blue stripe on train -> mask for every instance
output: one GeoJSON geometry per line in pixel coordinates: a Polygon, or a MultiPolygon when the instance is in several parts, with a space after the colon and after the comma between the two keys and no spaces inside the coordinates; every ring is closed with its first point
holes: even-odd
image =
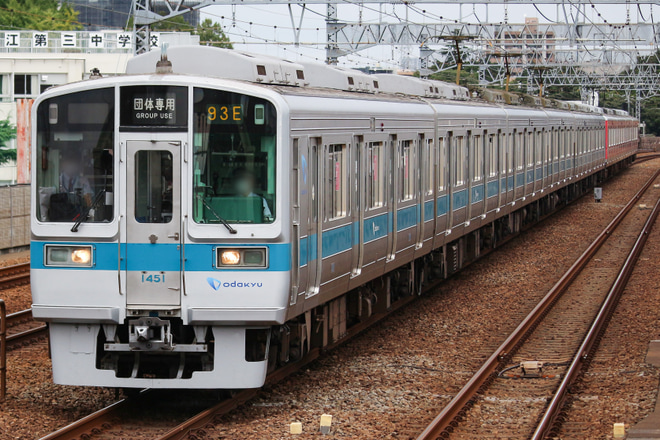
{"type": "Polygon", "coordinates": [[[434,216],[433,209],[434,211],[433,203],[432,199],[431,201],[426,201],[424,205],[424,221],[428,221],[433,220],[434,216]]]}
{"type": "Polygon", "coordinates": [[[453,194],[453,210],[456,210],[464,207],[467,206],[468,193],[466,188],[462,190],[454,192],[453,194]]]}
{"type": "Polygon", "coordinates": [[[489,198],[497,195],[498,194],[500,182],[497,180],[492,181],[488,182],[487,187],[487,198],[489,198]]]}
{"type": "Polygon", "coordinates": [[[448,195],[444,195],[437,198],[437,216],[441,216],[447,214],[448,210],[448,195]]]}
{"type": "MultiPolygon", "coordinates": [[[[120,251],[117,243],[53,242],[42,242],[32,241],[30,250],[31,256],[31,268],[36,269],[50,268],[55,269],[90,270],[118,270],[119,266],[118,259],[120,251]],[[87,245],[92,245],[94,250],[94,267],[63,267],[45,266],[44,261],[45,244],[78,246],[87,245]]],[[[141,244],[133,243],[127,245],[121,244],[121,269],[132,271],[180,271],[180,253],[176,244],[141,244]],[[157,252],[151,251],[156,246],[157,252]]],[[[291,245],[287,243],[275,244],[204,244],[190,243],[185,245],[186,271],[207,271],[214,270],[214,249],[218,247],[267,247],[269,256],[269,267],[263,270],[274,271],[290,271],[290,259],[291,245]]],[[[249,270],[254,271],[254,269],[229,269],[233,270],[249,270]]]]}
{"type": "Polygon", "coordinates": [[[472,187],[472,203],[477,203],[483,201],[484,197],[484,185],[482,184],[480,185],[476,185],[472,187]]]}

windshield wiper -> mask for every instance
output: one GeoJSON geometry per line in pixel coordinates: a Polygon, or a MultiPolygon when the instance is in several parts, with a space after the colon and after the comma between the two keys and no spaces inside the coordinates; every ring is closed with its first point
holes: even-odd
{"type": "Polygon", "coordinates": [[[215,216],[218,221],[226,227],[231,234],[236,234],[237,232],[228,222],[218,215],[216,211],[211,207],[201,195],[197,194],[196,196],[211,213],[215,216]]]}
{"type": "Polygon", "coordinates": [[[83,214],[78,217],[78,219],[71,229],[71,232],[77,232],[80,225],[88,219],[90,211],[96,207],[100,202],[106,191],[103,189],[98,192],[91,205],[87,208],[83,214]]]}

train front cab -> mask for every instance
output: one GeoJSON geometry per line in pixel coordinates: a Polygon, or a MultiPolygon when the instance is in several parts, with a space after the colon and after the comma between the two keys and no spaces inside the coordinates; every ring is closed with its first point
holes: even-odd
{"type": "Polygon", "coordinates": [[[272,101],[241,92],[210,87],[190,87],[181,79],[143,85],[154,79],[140,78],[115,86],[112,80],[99,80],[83,91],[69,85],[44,95],[35,103],[33,165],[32,273],[33,311],[35,318],[49,322],[54,381],[61,384],[124,387],[189,388],[249,388],[262,386],[266,373],[270,325],[284,322],[289,274],[289,246],[283,237],[281,224],[287,224],[285,211],[276,192],[281,186],[282,155],[277,153],[277,110],[272,101]],[[240,189],[234,184],[239,180],[253,186],[240,189]]]}

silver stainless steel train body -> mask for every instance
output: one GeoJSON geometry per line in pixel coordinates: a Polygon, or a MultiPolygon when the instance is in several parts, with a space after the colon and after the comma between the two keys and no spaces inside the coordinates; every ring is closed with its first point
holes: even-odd
{"type": "MultiPolygon", "coordinates": [[[[36,100],[33,111],[31,261],[33,316],[49,323],[54,381],[63,384],[120,387],[179,388],[250,388],[263,386],[275,345],[284,363],[312,345],[313,327],[334,330],[318,344],[324,345],[343,336],[351,304],[336,301],[348,292],[442,252],[443,277],[455,270],[467,256],[452,255],[450,246],[499,220],[628,159],[636,151],[637,121],[625,115],[499,105],[468,99],[465,89],[447,86],[444,92],[431,83],[431,95],[404,91],[421,83],[403,83],[401,95],[374,89],[400,81],[389,77],[364,79],[356,72],[302,65],[212,48],[173,48],[168,55],[175,73],[154,73],[157,57],[148,53],[129,62],[129,75],[89,80],[48,90],[36,100]],[[352,79],[334,88],[336,77],[352,79]],[[297,335],[298,352],[288,338],[297,335]],[[329,309],[326,319],[314,311],[329,309]]],[[[366,297],[358,304],[360,316],[371,315],[374,303],[366,297]]],[[[405,280],[414,287],[425,279],[419,263],[416,274],[405,280]]]]}

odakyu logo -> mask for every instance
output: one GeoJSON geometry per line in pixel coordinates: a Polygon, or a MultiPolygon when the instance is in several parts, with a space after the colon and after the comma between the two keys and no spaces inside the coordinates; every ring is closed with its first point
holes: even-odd
{"type": "Polygon", "coordinates": [[[222,287],[227,288],[261,288],[264,284],[260,282],[245,282],[236,280],[223,282],[209,276],[206,280],[210,287],[217,291],[222,287]]]}

